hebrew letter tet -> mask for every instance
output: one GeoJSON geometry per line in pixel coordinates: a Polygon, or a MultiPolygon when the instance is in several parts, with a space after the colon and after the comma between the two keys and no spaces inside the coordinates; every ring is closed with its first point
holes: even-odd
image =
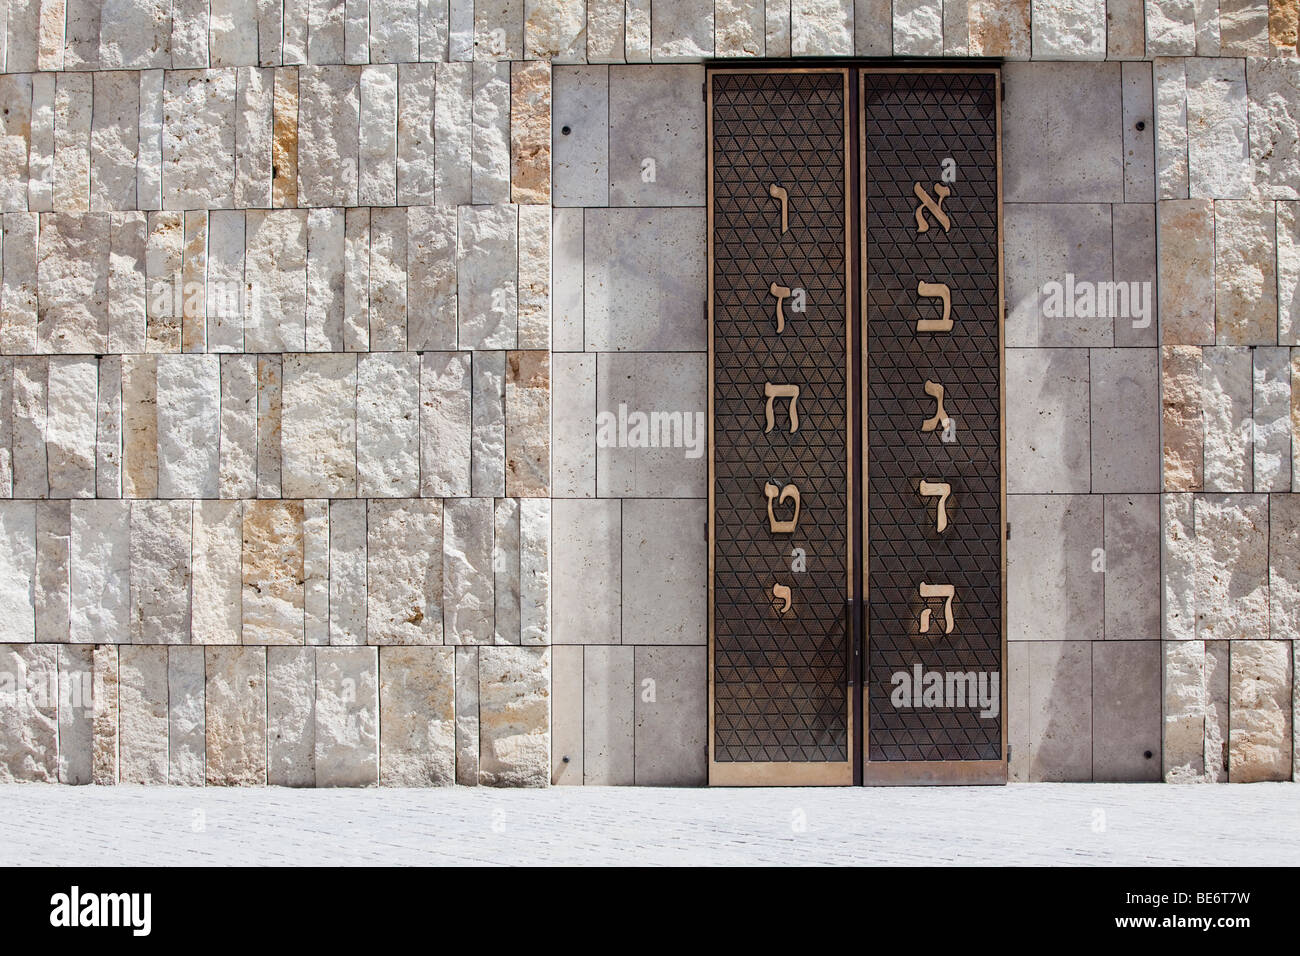
{"type": "Polygon", "coordinates": [[[778,499],[778,486],[769,482],[764,484],[764,490],[767,501],[767,509],[769,520],[770,532],[777,534],[793,534],[796,529],[801,505],[799,492],[796,486],[792,484],[787,484],[779,490],[778,499]],[[774,513],[774,501],[783,505],[788,498],[794,502],[794,513],[792,518],[788,520],[778,520],[774,513]]]}

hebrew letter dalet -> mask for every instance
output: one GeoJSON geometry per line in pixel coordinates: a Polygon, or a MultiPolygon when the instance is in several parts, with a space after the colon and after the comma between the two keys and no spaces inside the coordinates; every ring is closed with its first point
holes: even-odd
{"type": "Polygon", "coordinates": [[[937,532],[941,533],[945,531],[948,523],[946,513],[946,502],[951,492],[950,484],[946,482],[932,482],[921,480],[919,486],[919,493],[925,497],[938,497],[936,528],[937,532]]]}
{"type": "Polygon", "coordinates": [[[769,482],[764,484],[764,492],[767,499],[767,508],[770,531],[776,534],[793,534],[796,529],[801,505],[799,492],[796,486],[792,484],[787,484],[778,490],[776,485],[769,482]],[[774,511],[774,501],[783,505],[788,498],[794,501],[794,513],[792,518],[788,520],[777,520],[774,511]]]}
{"type": "MultiPolygon", "coordinates": [[[[920,596],[924,599],[939,597],[944,597],[945,634],[950,634],[954,626],[952,604],[956,589],[951,585],[940,585],[921,582],[919,586],[920,596]]],[[[931,611],[928,607],[921,612],[919,633],[927,633],[930,625],[931,611]]]]}
{"type": "Polygon", "coordinates": [[[914,210],[918,233],[925,233],[931,227],[924,214],[928,209],[942,227],[945,233],[949,231],[952,225],[949,218],[942,208],[943,201],[950,195],[950,190],[947,186],[940,184],[935,184],[934,190],[939,197],[937,201],[930,196],[926,189],[917,181],[913,188],[914,194],[921,204],[914,210]]]}
{"type": "Polygon", "coordinates": [[[798,432],[799,423],[797,403],[800,392],[799,385],[775,385],[771,383],[765,383],[764,392],[766,399],[765,413],[766,419],[765,433],[770,432],[774,426],[774,399],[779,398],[790,398],[789,412],[790,422],[790,432],[798,432]]]}

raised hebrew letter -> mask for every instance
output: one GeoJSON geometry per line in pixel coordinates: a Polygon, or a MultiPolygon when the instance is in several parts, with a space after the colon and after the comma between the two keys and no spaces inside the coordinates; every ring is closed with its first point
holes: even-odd
{"type": "Polygon", "coordinates": [[[770,284],[769,293],[777,299],[776,306],[777,332],[779,334],[783,332],[784,325],[783,300],[791,295],[791,290],[789,287],[779,286],[774,282],[770,284]]]}
{"type": "Polygon", "coordinates": [[[775,184],[769,185],[769,195],[773,198],[779,200],[781,207],[781,234],[788,232],[788,193],[785,188],[775,184]]]}
{"type": "Polygon", "coordinates": [[[941,299],[943,308],[941,319],[918,319],[916,325],[916,332],[949,332],[953,326],[953,322],[950,317],[951,311],[951,302],[949,286],[943,283],[931,283],[919,280],[917,290],[918,294],[925,297],[941,299]]]}
{"type": "Polygon", "coordinates": [[[779,398],[789,398],[790,432],[797,432],[799,427],[797,403],[800,392],[799,385],[776,385],[769,383],[764,383],[764,393],[767,399],[765,408],[766,422],[765,434],[769,432],[774,428],[774,399],[779,398]]]}
{"type": "Polygon", "coordinates": [[[919,182],[915,182],[913,189],[914,194],[921,204],[914,210],[918,233],[928,232],[929,224],[924,215],[926,209],[934,216],[945,232],[950,231],[951,225],[949,217],[942,209],[943,202],[950,194],[950,190],[947,186],[940,184],[935,184],[935,192],[939,197],[937,201],[931,197],[927,191],[919,182]]]}
{"type": "MultiPolygon", "coordinates": [[[[940,585],[921,582],[919,586],[919,593],[922,598],[931,598],[940,597],[944,598],[945,634],[950,634],[954,626],[952,607],[952,602],[955,595],[955,588],[951,585],[940,585]]],[[[921,612],[919,633],[927,633],[929,629],[931,611],[928,607],[921,612]]]]}
{"type": "Polygon", "coordinates": [[[766,497],[770,531],[777,534],[793,534],[796,528],[801,506],[799,491],[795,485],[789,484],[778,490],[777,486],[769,482],[763,487],[766,497]],[[787,521],[775,518],[773,502],[783,504],[788,498],[794,501],[794,513],[792,518],[787,521]]]}
{"type": "Polygon", "coordinates": [[[941,425],[946,427],[948,419],[944,406],[944,386],[927,379],[924,384],[924,392],[936,400],[936,411],[934,416],[924,421],[921,426],[921,432],[931,432],[941,425]]]}
{"type": "Polygon", "coordinates": [[[921,480],[919,486],[919,492],[922,497],[939,497],[937,509],[937,532],[942,533],[947,528],[946,502],[951,492],[950,484],[946,482],[932,482],[921,480]]]}
{"type": "Polygon", "coordinates": [[[779,584],[774,584],[772,588],[773,597],[783,602],[783,606],[780,608],[779,613],[783,614],[788,612],[791,607],[791,589],[787,586],[779,584]]]}

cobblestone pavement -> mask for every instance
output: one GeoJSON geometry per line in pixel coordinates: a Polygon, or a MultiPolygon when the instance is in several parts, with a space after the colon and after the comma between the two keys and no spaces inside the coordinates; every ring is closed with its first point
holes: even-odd
{"type": "Polygon", "coordinates": [[[227,864],[937,864],[1295,864],[1300,858],[1300,784],[1217,786],[1035,784],[1001,788],[757,789],[560,788],[532,791],[455,788],[440,790],[341,790],[0,786],[0,865],[227,864]]]}

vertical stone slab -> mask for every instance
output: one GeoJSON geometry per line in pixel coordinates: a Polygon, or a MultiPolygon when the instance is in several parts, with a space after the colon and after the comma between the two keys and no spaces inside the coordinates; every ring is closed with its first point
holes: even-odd
{"type": "Polygon", "coordinates": [[[1199,641],[1176,641],[1163,643],[1163,717],[1162,761],[1163,779],[1170,783],[1200,782],[1205,776],[1205,717],[1206,699],[1205,676],[1205,644],[1199,641]]]}
{"type": "Polygon", "coordinates": [[[79,73],[61,73],[56,76],[54,104],[53,209],[63,212],[80,212],[90,209],[90,148],[92,117],[93,81],[92,75],[79,73]]]}
{"type": "Polygon", "coordinates": [[[0,501],[0,580],[0,637],[0,643],[15,643],[35,641],[35,611],[34,594],[36,563],[36,504],[31,501],[6,501],[0,501]]]}
{"type": "Polygon", "coordinates": [[[707,784],[708,693],[707,688],[707,647],[634,647],[634,726],[635,784],[643,786],[698,786],[707,784]]]}
{"type": "Polygon", "coordinates": [[[1160,489],[1159,437],[1160,433],[1158,363],[1155,349],[1092,349],[1090,356],[1091,439],[1091,492],[1154,492],[1160,489]]]}
{"type": "Polygon", "coordinates": [[[344,0],[344,60],[348,63],[366,63],[370,59],[368,46],[369,36],[368,24],[369,4],[368,0],[344,0]]]}
{"type": "Polygon", "coordinates": [[[14,363],[12,357],[0,356],[0,499],[13,497],[13,371],[14,363]]]}
{"type": "Polygon", "coordinates": [[[471,492],[471,357],[469,353],[445,352],[427,352],[421,357],[420,412],[421,495],[428,497],[468,497],[471,492]]]}
{"type": "Polygon", "coordinates": [[[0,645],[0,674],[6,675],[6,692],[0,695],[0,783],[31,782],[55,783],[58,779],[57,648],[38,646],[16,647],[0,645]]]}
{"type": "Polygon", "coordinates": [[[651,58],[652,37],[651,6],[650,0],[628,0],[626,6],[625,55],[628,62],[650,62],[651,58]]]}
{"type": "Polygon", "coordinates": [[[635,783],[634,739],[635,729],[635,687],[634,648],[630,646],[592,646],[584,649],[583,706],[584,728],[584,783],[588,785],[631,785],[635,783]]]}
{"type": "Polygon", "coordinates": [[[1161,734],[1161,646],[1156,640],[1144,641],[1109,641],[1093,645],[1093,736],[1092,779],[1098,781],[1159,781],[1161,774],[1160,758],[1161,734]]]}
{"type": "Polygon", "coordinates": [[[39,501],[36,505],[36,568],[35,585],[36,641],[40,643],[68,643],[70,634],[70,582],[69,575],[70,553],[70,501],[39,501]]]}
{"type": "Polygon", "coordinates": [[[472,193],[473,115],[473,71],[471,63],[445,62],[436,65],[436,94],[433,127],[435,155],[435,197],[438,205],[453,206],[471,201],[472,193]]]}
{"type": "Polygon", "coordinates": [[[208,212],[200,210],[184,212],[181,282],[180,293],[184,299],[181,309],[181,351],[189,353],[208,351],[206,337],[209,306],[206,284],[208,249],[208,212]]]}
{"type": "Polygon", "coordinates": [[[594,497],[596,480],[596,434],[595,421],[597,356],[590,354],[557,353],[553,354],[554,376],[553,433],[552,438],[554,486],[553,493],[559,498],[594,497]]]}
{"type": "Polygon", "coordinates": [[[586,61],[592,63],[623,62],[624,56],[625,7],[621,0],[589,0],[586,12],[586,61]]]}
{"type": "Polygon", "coordinates": [[[1277,282],[1275,270],[1275,223],[1274,208],[1272,202],[1222,201],[1214,204],[1216,309],[1215,313],[1216,345],[1270,345],[1277,343],[1277,282]]]}
{"type": "Polygon", "coordinates": [[[307,216],[307,298],[305,344],[308,351],[344,351],[344,303],[345,215],[342,209],[312,209],[307,216]]]}
{"type": "Polygon", "coordinates": [[[48,375],[46,442],[45,450],[51,498],[86,498],[95,496],[98,363],[94,357],[58,357],[50,358],[48,375]]]}
{"type": "Polygon", "coordinates": [[[706,199],[705,176],[705,105],[696,93],[704,82],[704,71],[694,64],[669,67],[631,66],[610,68],[609,110],[610,204],[617,206],[680,206],[703,205],[706,199]],[[653,176],[645,175],[652,164],[653,176]]]}
{"type": "Polygon", "coordinates": [[[423,62],[442,62],[449,59],[449,4],[444,0],[419,0],[419,59],[423,62]]]}
{"type": "Polygon", "coordinates": [[[139,151],[137,159],[137,194],[139,206],[143,209],[152,210],[162,209],[162,170],[164,107],[164,73],[162,69],[147,69],[140,73],[140,90],[139,151]]]}
{"type": "Polygon", "coordinates": [[[1214,342],[1215,277],[1214,270],[1215,223],[1213,205],[1204,199],[1160,203],[1157,208],[1159,263],[1159,307],[1163,345],[1208,345],[1214,342]]]}
{"type": "MultiPolygon", "coordinates": [[[[897,55],[941,55],[943,51],[943,4],[934,0],[897,0],[895,5],[893,47],[897,55]]],[[[1046,48],[1056,45],[1044,36],[1038,22],[1044,18],[1036,14],[1033,20],[1033,46],[1046,48]]],[[[1061,49],[1052,50],[1052,57],[1067,58],[1061,49]]],[[[797,28],[803,18],[794,16],[792,9],[792,24],[797,28]]],[[[807,53],[797,41],[794,45],[796,53],[807,53]]]]}
{"type": "Polygon", "coordinates": [[[373,208],[371,217],[369,284],[370,348],[375,351],[401,351],[407,349],[407,212],[405,208],[373,208]]]}
{"type": "Polygon", "coordinates": [[[625,644],[707,644],[707,546],[699,532],[707,518],[706,502],[698,500],[630,499],[623,502],[622,542],[623,568],[622,633],[625,644]]]}
{"type": "Polygon", "coordinates": [[[271,204],[277,208],[298,206],[299,110],[299,73],[296,68],[276,69],[273,85],[271,158],[272,167],[271,204]]]}
{"type": "Polygon", "coordinates": [[[1285,347],[1262,347],[1253,350],[1254,409],[1253,414],[1254,430],[1252,442],[1254,489],[1258,491],[1283,492],[1291,490],[1292,460],[1291,414],[1292,396],[1290,350],[1285,347]]]}
{"type": "Polygon", "coordinates": [[[194,644],[240,644],[242,637],[242,542],[244,501],[207,500],[195,502],[193,522],[193,559],[192,640],[194,644]]]}
{"type": "Polygon", "coordinates": [[[1067,641],[1104,640],[1104,576],[1096,560],[1096,550],[1103,542],[1104,499],[1100,495],[1015,495],[1008,499],[1007,521],[1016,531],[1007,544],[1007,592],[1008,641],[1067,641]]]}
{"type": "Polygon", "coordinates": [[[299,204],[306,206],[353,206],[358,204],[358,164],[360,109],[360,69],[348,66],[308,66],[299,69],[300,102],[298,123],[299,135],[299,204]]]}
{"type": "Polygon", "coordinates": [[[256,413],[256,493],[259,498],[278,498],[281,493],[282,363],[281,355],[262,355],[257,358],[256,413]]]}
{"type": "Polygon", "coordinates": [[[510,202],[549,204],[551,171],[551,70],[548,61],[537,61],[511,64],[510,73],[509,129],[510,135],[510,202]]]}
{"type": "Polygon", "coordinates": [[[428,205],[434,202],[436,177],[434,120],[436,108],[435,83],[436,69],[433,63],[402,63],[397,67],[396,186],[396,203],[406,206],[428,205]]]}
{"type": "Polygon", "coordinates": [[[1163,458],[1163,486],[1166,491],[1198,491],[1203,489],[1205,458],[1203,412],[1203,387],[1202,349],[1195,346],[1166,346],[1161,349],[1161,379],[1163,458]]]}
{"type": "Polygon", "coordinates": [[[373,65],[362,68],[359,81],[360,115],[358,150],[358,202],[362,205],[378,206],[393,205],[396,201],[397,124],[398,102],[398,71],[396,65],[373,65]]]}
{"type": "Polygon", "coordinates": [[[214,355],[161,355],[157,361],[158,429],[158,495],[165,498],[217,498],[219,491],[220,458],[221,382],[220,358],[214,355]]]}
{"type": "Polygon", "coordinates": [[[344,234],[344,348],[348,351],[369,351],[369,307],[370,227],[371,211],[367,209],[347,209],[345,213],[344,234]]]}
{"type": "Polygon", "coordinates": [[[519,207],[518,342],[521,348],[538,349],[551,349],[551,210],[549,206],[532,205],[519,207]]]}
{"type": "Polygon", "coordinates": [[[1031,780],[1055,782],[1090,780],[1092,774],[1092,727],[1093,709],[1091,651],[1093,645],[1087,641],[1032,641],[1029,646],[1029,719],[1030,753],[1029,776],[1031,780]]]}
{"type": "Polygon", "coordinates": [[[374,353],[358,359],[357,380],[357,491],[362,497],[411,497],[419,494],[419,356],[412,353],[374,353]]]}
{"type": "Polygon", "coordinates": [[[258,55],[257,44],[258,37],[257,4],[254,0],[211,0],[210,28],[211,60],[213,66],[226,67],[256,63],[258,55]]]}
{"type": "Polygon", "coordinates": [[[603,206],[609,203],[609,68],[602,66],[567,66],[554,68],[552,80],[553,88],[552,124],[553,146],[553,203],[558,206],[603,206]]]}
{"type": "Polygon", "coordinates": [[[444,513],[439,501],[424,499],[406,499],[393,501],[373,500],[369,505],[365,558],[368,569],[365,595],[367,611],[364,633],[366,642],[373,645],[443,643],[443,557],[444,513]]]}
{"type": "Polygon", "coordinates": [[[234,66],[228,55],[229,47],[223,45],[221,27],[229,22],[229,18],[220,16],[234,6],[246,15],[255,35],[256,23],[254,5],[246,0],[218,0],[213,4],[199,0],[173,0],[170,43],[171,65],[175,68],[202,68],[209,64],[210,49],[214,66],[234,66]],[[211,37],[209,32],[210,5],[216,7],[217,16],[212,23],[211,37]]]}
{"type": "Polygon", "coordinates": [[[73,647],[64,645],[58,649],[58,781],[63,784],[82,785],[92,783],[94,701],[93,696],[93,647],[73,647]]]}
{"type": "MultiPolygon", "coordinates": [[[[1154,140],[1156,134],[1153,77],[1151,65],[1141,63],[1125,63],[1122,67],[1121,78],[1124,139],[1124,198],[1126,202],[1153,202],[1156,198],[1156,182],[1154,140]]],[[[1141,28],[1139,27],[1138,57],[1141,56],[1141,28]]]]}
{"type": "Polygon", "coordinates": [[[1265,495],[1206,495],[1195,498],[1194,511],[1197,540],[1197,638],[1204,640],[1244,640],[1268,633],[1268,503],[1265,495]]]}
{"type": "Polygon", "coordinates": [[[546,786],[550,777],[550,649],[501,646],[479,648],[479,730],[480,744],[479,783],[490,786],[546,786]]]}
{"type": "MultiPolygon", "coordinates": [[[[95,462],[95,495],[101,498],[120,498],[122,493],[122,359],[119,355],[106,355],[98,362],[98,390],[96,412],[95,462]]],[[[7,482],[0,476],[0,487],[7,482]]],[[[0,376],[6,374],[0,369],[0,376]]]]}
{"type": "Polygon", "coordinates": [[[1229,780],[1237,783],[1290,780],[1292,765],[1292,678],[1291,643],[1286,641],[1242,640],[1232,642],[1230,663],[1231,673],[1229,762],[1229,780]]]}
{"type": "Polygon", "coordinates": [[[316,785],[315,744],[316,650],[312,648],[271,647],[267,649],[267,675],[268,717],[267,740],[268,753],[267,782],[273,786],[311,787],[316,785]]]}
{"type": "Polygon", "coordinates": [[[488,498],[447,499],[444,505],[443,566],[443,603],[445,622],[445,642],[456,644],[489,644],[493,641],[494,613],[493,538],[494,534],[493,500],[488,498]]]}
{"type": "MultiPolygon", "coordinates": [[[[1161,520],[1159,495],[1106,495],[1103,512],[1105,567],[1104,595],[1105,607],[1105,635],[1108,640],[1157,640],[1161,635],[1161,580],[1150,570],[1161,565],[1161,520]]],[[[1176,605],[1169,610],[1176,612],[1176,605]]]]}
{"type": "Polygon", "coordinates": [[[267,782],[267,649],[263,647],[205,647],[206,747],[206,783],[210,786],[261,786],[267,782]]]}
{"type": "Polygon", "coordinates": [[[552,756],[551,785],[583,785],[583,762],[583,666],[584,648],[573,645],[557,645],[552,648],[552,756]]]}
{"type": "Polygon", "coordinates": [[[561,0],[557,2],[545,2],[541,0],[524,0],[523,45],[525,59],[566,62],[585,61],[587,50],[586,38],[588,14],[584,0],[561,0]]]}
{"type": "Polygon", "coordinates": [[[506,494],[512,497],[548,497],[550,485],[550,423],[551,411],[550,388],[550,353],[545,351],[515,351],[506,354],[506,393],[505,466],[506,494]]]}
{"type": "Polygon", "coordinates": [[[457,210],[453,207],[428,206],[407,208],[406,279],[407,348],[412,350],[431,349],[454,349],[457,345],[457,266],[455,257],[457,240],[457,210]]]}
{"type": "Polygon", "coordinates": [[[28,163],[31,146],[33,115],[33,76],[10,73],[0,78],[0,167],[0,209],[7,213],[28,210],[29,171],[28,163]]]}
{"type": "Polygon", "coordinates": [[[328,501],[323,499],[304,500],[303,548],[305,640],[308,645],[329,645],[329,532],[328,501]]]}
{"type": "Polygon", "coordinates": [[[321,787],[360,786],[376,786],[379,779],[378,649],[371,647],[339,648],[316,648],[315,746],[316,785],[321,787]]]}
{"type": "Polygon", "coordinates": [[[1253,168],[1250,160],[1247,130],[1247,97],[1244,59],[1203,59],[1186,60],[1189,192],[1193,198],[1248,199],[1253,178],[1253,168]]]}
{"type": "Polygon", "coordinates": [[[167,70],[163,78],[162,199],[164,209],[195,209],[228,208],[233,205],[235,184],[236,70],[167,70]]]}
{"type": "Polygon", "coordinates": [[[503,498],[495,500],[495,510],[493,552],[494,622],[493,644],[519,644],[521,639],[520,598],[520,500],[513,498],[503,498]]]}
{"type": "Polygon", "coordinates": [[[145,351],[147,338],[146,275],[147,217],[143,212],[110,213],[108,297],[108,351],[115,353],[138,353],[145,351]]]}
{"type": "Polygon", "coordinates": [[[460,208],[458,238],[458,283],[459,347],[474,349],[502,349],[516,347],[518,332],[518,227],[517,206],[468,206],[460,208]]]}
{"type": "MultiPolygon", "coordinates": [[[[1249,133],[1255,188],[1260,198],[1293,199],[1300,197],[1300,153],[1297,149],[1297,138],[1300,133],[1300,99],[1297,95],[1296,77],[1286,55],[1275,59],[1251,58],[1247,63],[1249,133]]],[[[1296,4],[1274,4],[1279,9],[1289,9],[1293,18],[1296,14],[1296,4]]],[[[1293,43],[1289,57],[1294,57],[1296,48],[1293,43]]]]}
{"type": "Polygon", "coordinates": [[[51,353],[101,353],[106,349],[108,325],[107,297],[108,293],[110,224],[108,215],[103,213],[55,214],[42,216],[37,267],[37,350],[51,353]]]}
{"type": "Polygon", "coordinates": [[[726,0],[715,5],[715,50],[718,57],[758,57],[764,55],[765,44],[766,13],[764,0],[726,0]]]}
{"type": "Polygon", "coordinates": [[[1253,482],[1253,461],[1251,453],[1253,401],[1251,350],[1240,347],[1206,348],[1203,353],[1203,407],[1205,438],[1205,490],[1219,492],[1245,492],[1251,490],[1253,482]]]}
{"type": "Polygon", "coordinates": [[[205,650],[200,647],[173,647],[168,649],[167,698],[169,742],[168,784],[184,786],[203,786],[206,774],[206,695],[205,650]]]}
{"type": "Polygon", "coordinates": [[[206,300],[207,304],[206,327],[206,350],[210,352],[242,352],[244,348],[244,328],[249,306],[248,291],[244,282],[246,224],[244,210],[216,210],[208,216],[206,300]]]}
{"type": "Polygon", "coordinates": [[[35,213],[6,212],[3,217],[3,280],[0,286],[0,350],[11,355],[36,352],[37,304],[38,297],[37,276],[37,253],[39,218],[35,213]]]}
{"type": "Polygon", "coordinates": [[[128,643],[130,639],[130,502],[114,500],[72,501],[70,513],[70,589],[69,639],[75,643],[128,643]]]}
{"type": "Polygon", "coordinates": [[[93,649],[92,779],[95,785],[113,785],[118,782],[119,756],[119,651],[116,645],[96,645],[93,649]]]}
{"type": "Polygon", "coordinates": [[[307,231],[306,212],[301,210],[249,210],[246,214],[246,281],[249,287],[248,318],[245,333],[246,348],[250,351],[300,351],[305,348],[307,231]]]}
{"type": "Polygon", "coordinates": [[[258,419],[257,410],[258,384],[258,360],[257,356],[231,355],[221,357],[221,435],[219,445],[219,493],[221,498],[248,498],[256,495],[257,483],[258,419]]]}
{"type": "Polygon", "coordinates": [[[477,496],[500,496],[505,494],[505,352],[476,352],[473,357],[471,464],[472,493],[477,496]]]}
{"type": "Polygon", "coordinates": [[[358,499],[331,501],[329,507],[329,643],[333,645],[355,645],[367,643],[367,501],[358,499]]]}
{"type": "Polygon", "coordinates": [[[479,782],[479,647],[462,647],[455,648],[456,658],[455,670],[456,686],[455,696],[456,718],[456,784],[476,787],[479,782]]]}
{"type": "Polygon", "coordinates": [[[21,356],[13,360],[12,427],[13,496],[17,498],[44,498],[49,496],[49,486],[46,448],[47,426],[47,393],[49,360],[43,357],[21,356]]]}
{"type": "Polygon", "coordinates": [[[354,355],[340,353],[329,355],[288,355],[284,357],[282,444],[282,489],[285,496],[292,498],[323,497],[353,497],[356,493],[356,439],[357,362],[354,355]]]}
{"type": "Polygon", "coordinates": [[[239,207],[265,208],[272,204],[274,99],[276,71],[244,66],[236,71],[235,160],[236,164],[235,205],[239,207]]]}
{"type": "Polygon", "coordinates": [[[90,149],[90,208],[96,210],[129,210],[137,207],[137,183],[136,160],[139,143],[140,95],[139,76],[133,72],[101,72],[93,74],[93,104],[90,149]]]}
{"type": "Polygon", "coordinates": [[[183,310],[182,277],[184,242],[184,214],[177,212],[154,212],[149,214],[145,259],[147,283],[146,317],[147,323],[147,351],[156,353],[165,352],[177,352],[181,351],[183,310]]]}
{"type": "Polygon", "coordinates": [[[336,0],[310,0],[308,19],[309,32],[308,37],[307,62],[314,64],[333,63],[342,63],[344,59],[344,5],[336,0]]]}
{"type": "Polygon", "coordinates": [[[379,650],[380,750],[379,782],[386,786],[415,787],[450,785],[455,782],[456,760],[455,665],[456,650],[451,647],[384,647],[379,650]]]}
{"type": "Polygon", "coordinates": [[[555,643],[592,644],[618,643],[621,639],[621,585],[622,581],[621,502],[615,499],[591,500],[556,499],[553,503],[553,615],[555,643]]]}
{"type": "Polygon", "coordinates": [[[166,784],[168,780],[168,737],[169,731],[168,708],[168,649],[164,647],[142,647],[126,645],[120,649],[120,782],[127,784],[166,784]]]}
{"type": "Polygon", "coordinates": [[[473,124],[471,178],[473,202],[477,204],[506,203],[510,201],[510,67],[508,63],[476,60],[473,65],[473,124]]]}
{"type": "Polygon", "coordinates": [[[303,550],[303,501],[249,501],[244,506],[242,567],[243,585],[242,618],[242,643],[251,645],[303,644],[305,640],[303,550]]]}
{"type": "Polygon", "coordinates": [[[1114,320],[1114,345],[1121,347],[1156,347],[1160,327],[1158,311],[1158,278],[1156,224],[1156,206],[1148,203],[1127,203],[1112,207],[1112,227],[1114,238],[1112,249],[1113,271],[1117,282],[1129,282],[1130,303],[1129,315],[1115,315],[1114,320]]]}
{"type": "Polygon", "coordinates": [[[1276,208],[1278,336],[1278,345],[1300,345],[1300,221],[1297,216],[1297,202],[1277,202],[1276,208]]]}
{"type": "Polygon", "coordinates": [[[137,644],[181,644],[190,642],[192,515],[192,501],[134,501],[131,505],[130,558],[130,618],[131,642],[137,644]]]}
{"type": "Polygon", "coordinates": [[[1268,30],[1269,6],[1252,3],[1247,0],[1220,0],[1219,9],[1221,48],[1223,55],[1256,57],[1268,55],[1268,30]]]}
{"type": "Polygon", "coordinates": [[[1269,496],[1268,550],[1269,568],[1269,637],[1276,640],[1300,640],[1300,495],[1276,494],[1269,496]]]}
{"type": "Polygon", "coordinates": [[[550,644],[550,595],[551,503],[549,498],[520,500],[520,610],[521,644],[550,644]]]}
{"type": "Polygon", "coordinates": [[[1153,63],[1156,114],[1155,133],[1156,140],[1155,155],[1158,199],[1188,199],[1187,89],[1184,61],[1179,58],[1157,57],[1153,63]]]}
{"type": "Polygon", "coordinates": [[[1171,56],[1190,56],[1196,53],[1196,5],[1185,0],[1146,0],[1146,15],[1147,49],[1148,55],[1171,56]]]}

